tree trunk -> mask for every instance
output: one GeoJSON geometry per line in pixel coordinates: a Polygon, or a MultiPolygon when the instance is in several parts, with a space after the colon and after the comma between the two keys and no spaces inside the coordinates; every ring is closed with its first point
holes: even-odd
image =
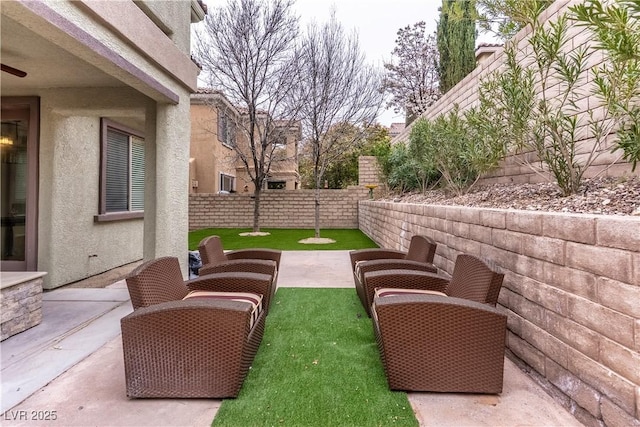
{"type": "Polygon", "coordinates": [[[315,237],[318,238],[320,237],[320,189],[318,185],[316,185],[315,196],[314,194],[315,208],[315,218],[314,216],[315,224],[315,237]]]}
{"type": "Polygon", "coordinates": [[[261,188],[257,185],[256,188],[254,192],[254,209],[253,228],[253,232],[259,232],[260,230],[260,208],[261,188]]]}
{"type": "Polygon", "coordinates": [[[314,202],[314,211],[315,233],[315,237],[318,238],[320,237],[320,197],[321,181],[320,183],[322,177],[320,172],[320,168],[318,164],[319,158],[319,154],[315,153],[314,154],[316,161],[313,174],[315,183],[314,202]]]}

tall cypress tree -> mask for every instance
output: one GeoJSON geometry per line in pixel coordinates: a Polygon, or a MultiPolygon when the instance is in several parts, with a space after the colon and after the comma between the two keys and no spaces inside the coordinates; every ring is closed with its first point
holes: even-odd
{"type": "Polygon", "coordinates": [[[441,93],[445,93],[454,86],[476,67],[475,55],[476,27],[475,29],[476,6],[476,0],[442,0],[442,5],[440,9],[440,17],[437,28],[437,45],[440,59],[439,66],[440,88],[441,93]]]}

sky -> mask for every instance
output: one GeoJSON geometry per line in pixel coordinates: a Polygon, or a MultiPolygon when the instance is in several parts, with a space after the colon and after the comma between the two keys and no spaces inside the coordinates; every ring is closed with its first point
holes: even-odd
{"type": "MultiPolygon", "coordinates": [[[[427,33],[435,32],[442,0],[296,0],[295,9],[301,19],[301,30],[305,27],[307,23],[314,20],[319,24],[328,21],[331,9],[335,8],[337,19],[347,31],[355,30],[358,34],[360,45],[369,62],[382,68],[384,63],[391,60],[398,29],[409,26],[421,21],[425,21],[427,33]]],[[[385,111],[377,118],[381,124],[387,126],[394,122],[404,122],[404,116],[395,113],[390,109],[385,111]]],[[[204,0],[211,7],[217,7],[223,5],[225,1],[217,0],[204,0]]],[[[479,41],[489,41],[479,37],[479,41]]]]}
{"type": "MultiPolygon", "coordinates": [[[[360,45],[369,62],[382,68],[384,63],[390,61],[399,29],[425,20],[427,33],[435,32],[439,14],[440,0],[296,0],[296,8],[301,18],[301,23],[303,27],[308,22],[314,20],[320,24],[328,21],[332,7],[335,8],[337,19],[347,31],[356,30],[358,34],[360,45]]],[[[390,109],[385,111],[377,119],[383,125],[388,126],[394,122],[404,122],[404,115],[395,113],[390,109]]]]}

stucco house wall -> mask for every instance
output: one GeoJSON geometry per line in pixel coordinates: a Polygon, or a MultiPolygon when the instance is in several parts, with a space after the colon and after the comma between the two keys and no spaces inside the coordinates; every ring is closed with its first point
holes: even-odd
{"type": "Polygon", "coordinates": [[[101,89],[81,90],[57,90],[44,90],[40,93],[42,110],[41,121],[42,141],[48,141],[41,144],[40,169],[39,261],[38,268],[47,272],[46,287],[54,287],[97,274],[112,268],[143,258],[143,218],[98,223],[94,222],[99,199],[100,161],[100,119],[105,116],[121,123],[144,131],[144,96],[130,89],[108,90],[101,89]],[[82,149],[78,149],[75,141],[82,141],[82,149]]]}
{"type": "Polygon", "coordinates": [[[0,2],[2,21],[3,62],[28,72],[26,80],[2,73],[2,96],[23,97],[38,97],[40,105],[40,124],[38,182],[37,269],[48,273],[44,278],[44,288],[54,288],[134,261],[162,256],[179,257],[185,276],[187,270],[188,193],[189,177],[190,94],[195,91],[198,69],[190,57],[190,24],[203,18],[205,12],[197,1],[86,1],[0,2]],[[98,216],[100,180],[100,118],[107,118],[145,133],[145,217],[114,220],[107,215],[98,216]]]}

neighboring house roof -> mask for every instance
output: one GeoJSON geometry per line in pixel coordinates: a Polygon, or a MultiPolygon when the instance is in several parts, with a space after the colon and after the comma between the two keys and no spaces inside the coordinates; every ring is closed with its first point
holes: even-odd
{"type": "Polygon", "coordinates": [[[206,104],[221,104],[226,107],[237,113],[238,115],[241,114],[238,108],[231,103],[224,93],[218,90],[211,88],[197,88],[196,92],[191,95],[191,104],[199,105],[206,104]]]}
{"type": "Polygon", "coordinates": [[[392,123],[389,128],[389,135],[392,137],[400,134],[405,128],[405,123],[399,123],[395,122],[397,123],[392,123]]]}
{"type": "Polygon", "coordinates": [[[492,54],[499,50],[499,49],[503,47],[503,44],[502,44],[480,43],[482,44],[479,44],[475,51],[476,60],[477,59],[482,56],[487,56],[492,54]]]}

